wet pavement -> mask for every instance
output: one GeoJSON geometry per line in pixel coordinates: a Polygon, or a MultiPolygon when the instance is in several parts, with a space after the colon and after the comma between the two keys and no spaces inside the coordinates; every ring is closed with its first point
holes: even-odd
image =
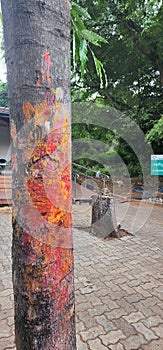
{"type": "MultiPolygon", "coordinates": [[[[163,350],[163,344],[163,249],[163,207],[158,205],[154,206],[143,203],[120,203],[116,202],[116,212],[118,220],[124,228],[133,233],[133,235],[124,237],[118,240],[105,241],[99,238],[91,236],[85,229],[90,225],[91,215],[91,207],[87,205],[74,205],[74,236],[75,270],[76,310],[77,350],[163,350]]],[[[11,217],[10,213],[1,212],[0,217],[0,350],[15,350],[14,338],[13,298],[11,276],[11,217]]]]}

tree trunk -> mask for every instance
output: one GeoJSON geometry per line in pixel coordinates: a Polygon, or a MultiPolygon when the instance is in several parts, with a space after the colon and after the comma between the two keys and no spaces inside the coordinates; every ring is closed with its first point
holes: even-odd
{"type": "Polygon", "coordinates": [[[70,4],[68,0],[35,0],[31,1],[23,0],[1,0],[2,7],[7,68],[9,91],[9,97],[11,120],[13,181],[13,243],[12,247],[13,269],[13,281],[15,308],[15,329],[17,350],[76,350],[74,307],[73,265],[71,198],[70,129],[70,68],[69,49],[70,33],[69,25],[70,17],[70,4]]]}
{"type": "Polygon", "coordinates": [[[93,234],[99,237],[106,238],[110,236],[111,237],[115,237],[119,238],[120,237],[119,233],[119,229],[117,225],[115,210],[114,200],[113,197],[107,196],[99,196],[95,198],[94,199],[92,207],[92,225],[91,230],[93,234]]]}

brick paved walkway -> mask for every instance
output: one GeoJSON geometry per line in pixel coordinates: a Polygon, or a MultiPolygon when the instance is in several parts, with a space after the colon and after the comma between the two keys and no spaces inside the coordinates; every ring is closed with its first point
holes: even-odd
{"type": "MultiPolygon", "coordinates": [[[[147,205],[143,205],[141,211],[143,225],[142,229],[134,220],[137,208],[131,204],[128,208],[128,202],[117,206],[117,215],[125,227],[135,232],[134,236],[125,237],[120,240],[109,241],[105,242],[98,238],[93,237],[83,230],[74,228],[75,259],[76,316],[77,324],[77,340],[78,350],[157,350],[163,350],[163,286],[162,282],[163,274],[163,256],[162,252],[163,242],[163,226],[162,207],[155,207],[149,216],[147,205]],[[144,219],[144,215],[148,216],[148,220],[144,219]]],[[[0,350],[14,349],[13,308],[13,302],[11,276],[11,261],[10,257],[11,233],[10,215],[0,215],[0,222],[0,344],[0,350]]],[[[74,226],[88,226],[90,219],[90,208],[86,206],[75,206],[74,226]]]]}

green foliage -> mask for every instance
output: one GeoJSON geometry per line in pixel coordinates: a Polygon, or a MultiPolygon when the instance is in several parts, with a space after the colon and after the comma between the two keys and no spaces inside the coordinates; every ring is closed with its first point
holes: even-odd
{"type": "Polygon", "coordinates": [[[84,77],[87,72],[87,62],[89,58],[88,51],[92,54],[94,62],[97,75],[100,81],[100,86],[107,85],[107,77],[104,66],[100,60],[96,56],[92,48],[91,49],[91,44],[95,46],[101,46],[101,43],[107,43],[106,39],[100,35],[89,29],[87,29],[87,25],[85,24],[86,20],[90,20],[91,23],[91,17],[87,10],[80,6],[75,2],[72,1],[71,6],[71,17],[72,39],[72,57],[73,75],[72,73],[73,80],[77,80],[80,85],[83,84],[84,77]]]}
{"type": "Polygon", "coordinates": [[[159,144],[157,145],[162,145],[163,141],[163,117],[162,117],[157,121],[155,122],[153,128],[148,132],[147,133],[147,140],[150,142],[154,142],[159,144]]]}
{"type": "Polygon", "coordinates": [[[0,11],[0,58],[3,57],[4,57],[4,41],[3,34],[2,19],[2,14],[0,11]]]}
{"type": "Polygon", "coordinates": [[[8,107],[9,106],[8,103],[8,88],[7,83],[4,83],[0,81],[0,106],[4,107],[8,107]]]}
{"type": "Polygon", "coordinates": [[[88,42],[94,44],[92,45],[101,46],[101,42],[106,43],[107,43],[107,41],[99,35],[95,33],[92,31],[86,29],[82,31],[82,35],[88,42]]]}
{"type": "Polygon", "coordinates": [[[81,68],[81,78],[83,78],[85,73],[86,68],[86,64],[88,57],[87,59],[88,47],[86,39],[82,39],[84,40],[81,40],[79,48],[79,54],[81,65],[80,70],[81,68]]]}
{"type": "MultiPolygon", "coordinates": [[[[72,79],[72,101],[95,101],[99,104],[115,108],[123,112],[123,117],[135,120],[152,146],[155,153],[162,153],[163,129],[163,97],[163,13],[162,0],[121,0],[77,0],[71,2],[71,28],[72,36],[71,45],[72,79]]],[[[117,152],[128,168],[131,176],[141,176],[140,165],[132,150],[117,134],[95,125],[89,124],[89,113],[83,116],[83,124],[72,124],[72,139],[90,140],[95,139],[105,143],[109,146],[109,152],[105,149],[98,158],[108,161],[109,165],[104,167],[96,160],[90,159],[90,154],[94,155],[99,152],[88,142],[83,143],[83,154],[79,162],[95,169],[101,169],[110,171],[110,166],[115,174],[118,169],[113,169],[116,159],[117,152]]],[[[7,106],[7,87],[0,82],[0,105],[7,106]]],[[[129,122],[126,131],[134,136],[132,127],[129,122]]]]}
{"type": "Polygon", "coordinates": [[[105,87],[107,87],[108,83],[107,78],[106,71],[105,71],[103,63],[99,60],[97,58],[92,50],[91,51],[95,65],[96,70],[97,74],[100,79],[100,88],[103,88],[104,87],[103,78],[104,76],[105,83],[105,87]]]}
{"type": "MultiPolygon", "coordinates": [[[[101,46],[95,45],[93,52],[97,59],[94,60],[93,56],[88,49],[87,71],[84,75],[82,89],[79,83],[72,85],[72,95],[74,101],[90,100],[102,103],[120,110],[130,120],[135,120],[152,146],[155,153],[162,153],[162,137],[163,124],[161,116],[163,115],[163,26],[163,12],[162,1],[148,0],[124,0],[120,1],[114,0],[99,0],[95,1],[87,0],[79,0],[78,4],[82,7],[87,10],[91,17],[86,19],[87,29],[93,31],[106,39],[108,43],[107,45],[101,42],[101,46]],[[105,68],[105,72],[107,76],[107,87],[104,83],[105,75],[100,64],[99,65],[98,58],[105,68]],[[99,76],[103,75],[103,84],[101,84],[97,75],[97,69],[99,76]]],[[[122,158],[127,166],[132,176],[141,176],[141,171],[140,166],[132,151],[121,139],[116,136],[110,135],[118,145],[116,150],[122,158]]],[[[92,126],[92,129],[87,128],[86,137],[91,138],[96,131],[96,139],[101,140],[106,139],[106,131],[101,130],[101,133],[92,126]]],[[[129,134],[135,135],[129,121],[127,129],[129,134]]],[[[106,154],[107,160],[114,156],[106,154]]],[[[73,130],[73,136],[75,139],[75,134],[73,130]]]]}

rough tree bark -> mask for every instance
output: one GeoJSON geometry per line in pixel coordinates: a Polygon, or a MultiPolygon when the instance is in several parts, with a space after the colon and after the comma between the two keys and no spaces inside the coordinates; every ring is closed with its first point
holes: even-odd
{"type": "Polygon", "coordinates": [[[99,197],[94,198],[92,206],[92,223],[91,228],[92,234],[102,238],[106,238],[110,236],[111,237],[120,238],[119,229],[117,225],[115,210],[114,199],[113,197],[103,195],[97,196],[99,197]]]}
{"type": "Polygon", "coordinates": [[[70,12],[70,4],[68,0],[1,0],[2,7],[4,30],[5,48],[7,67],[11,121],[13,180],[13,243],[12,247],[13,269],[13,281],[15,308],[15,329],[17,350],[76,350],[74,306],[73,265],[72,222],[71,216],[70,141],[70,68],[69,50],[70,32],[69,28],[70,12]]]}

